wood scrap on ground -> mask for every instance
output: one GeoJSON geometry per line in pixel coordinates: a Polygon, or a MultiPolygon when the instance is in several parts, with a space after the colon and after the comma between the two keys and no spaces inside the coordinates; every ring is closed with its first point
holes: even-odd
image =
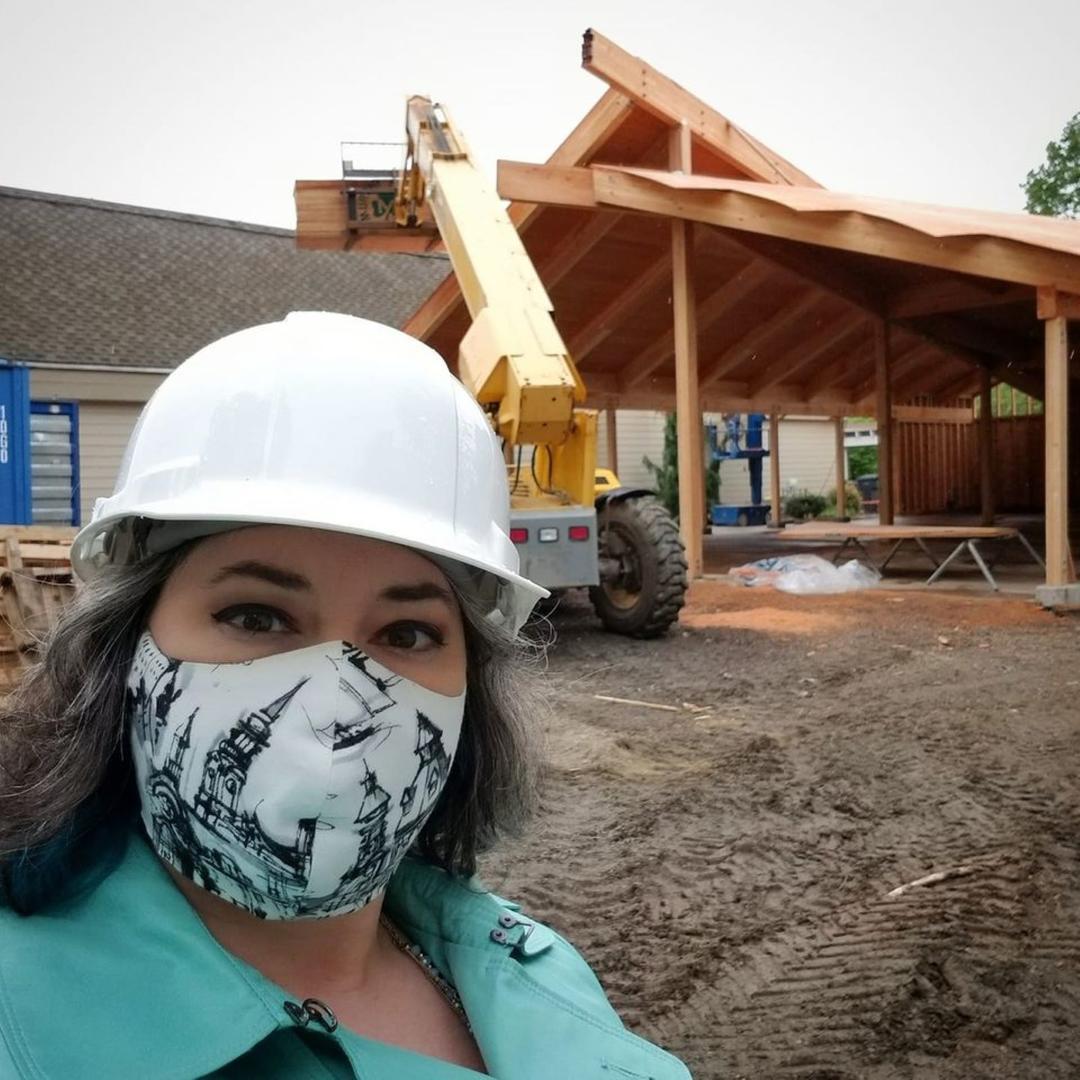
{"type": "Polygon", "coordinates": [[[903,895],[913,889],[931,885],[955,878],[967,876],[975,873],[979,868],[972,865],[963,865],[957,867],[933,873],[899,886],[895,888],[886,894],[888,898],[895,898],[903,895]]]}
{"type": "Polygon", "coordinates": [[[633,699],[629,699],[599,694],[591,695],[598,700],[607,702],[674,712],[680,711],[678,706],[649,702],[633,699]]]}

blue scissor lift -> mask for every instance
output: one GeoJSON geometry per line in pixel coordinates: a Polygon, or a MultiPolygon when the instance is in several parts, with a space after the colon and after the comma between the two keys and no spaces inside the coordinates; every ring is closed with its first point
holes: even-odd
{"type": "Polygon", "coordinates": [[[717,425],[707,425],[706,430],[712,461],[747,459],[752,503],[743,505],[719,503],[710,508],[711,524],[725,526],[766,525],[770,507],[762,501],[763,489],[763,474],[762,461],[770,452],[762,447],[765,413],[751,413],[746,415],[745,433],[742,414],[729,414],[724,417],[723,433],[724,439],[720,440],[721,428],[717,425]]]}

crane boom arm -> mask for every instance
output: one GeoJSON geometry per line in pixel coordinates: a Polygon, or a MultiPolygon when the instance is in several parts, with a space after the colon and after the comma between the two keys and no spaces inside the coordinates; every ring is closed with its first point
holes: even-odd
{"type": "Polygon", "coordinates": [[[423,97],[410,97],[407,106],[407,155],[394,207],[398,225],[409,226],[419,221],[425,203],[434,217],[473,322],[460,344],[458,377],[482,405],[495,406],[497,431],[510,445],[535,444],[556,447],[570,439],[575,425],[574,406],[585,401],[586,387],[553,321],[551,301],[501,200],[478,171],[463,139],[444,108],[423,97]]]}

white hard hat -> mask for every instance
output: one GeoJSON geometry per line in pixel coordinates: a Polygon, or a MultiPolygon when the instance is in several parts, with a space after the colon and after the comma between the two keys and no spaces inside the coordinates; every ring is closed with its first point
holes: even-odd
{"type": "Polygon", "coordinates": [[[348,315],[300,311],[280,321],[237,332],[202,349],[170,374],[145,406],[129,442],[113,495],[96,503],[91,521],[75,538],[70,555],[75,573],[85,581],[105,565],[130,561],[197,536],[254,523],[286,524],[352,533],[400,544],[429,555],[460,582],[467,579],[490,612],[517,631],[546,590],[518,575],[519,556],[509,537],[509,502],[505,465],[498,441],[481,408],[429,347],[396,329],[348,315]]]}

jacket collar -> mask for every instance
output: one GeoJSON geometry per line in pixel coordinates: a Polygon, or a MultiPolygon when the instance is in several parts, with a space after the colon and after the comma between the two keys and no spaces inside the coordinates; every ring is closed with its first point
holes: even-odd
{"type": "MultiPolygon", "coordinates": [[[[141,837],[132,837],[122,863],[89,894],[26,919],[0,909],[0,1025],[23,1076],[39,1080],[67,1080],[75,1076],[180,1080],[213,1072],[291,1022],[284,1010],[285,993],[219,946],[141,837]]],[[[682,1080],[689,1074],[673,1058],[625,1031],[584,962],[555,934],[521,915],[509,904],[424,863],[405,860],[392,881],[385,908],[457,987],[491,1073],[516,1080],[545,1080],[553,1075],[682,1080]]]]}

